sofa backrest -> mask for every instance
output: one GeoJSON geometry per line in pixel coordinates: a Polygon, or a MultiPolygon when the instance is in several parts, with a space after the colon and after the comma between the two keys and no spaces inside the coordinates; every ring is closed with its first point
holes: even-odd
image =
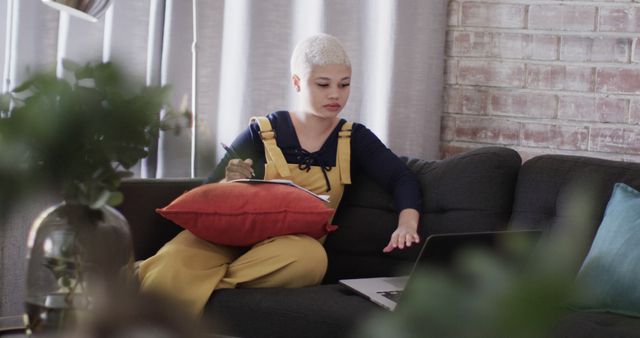
{"type": "Polygon", "coordinates": [[[543,230],[554,226],[563,215],[564,210],[562,204],[571,187],[589,185],[594,191],[595,203],[591,205],[597,209],[599,218],[592,221],[598,225],[602,218],[603,213],[611,194],[614,183],[625,183],[635,188],[640,188],[640,163],[630,163],[586,157],[559,155],[542,155],[525,162],[520,170],[514,199],[513,214],[510,222],[512,227],[531,229],[538,228],[543,230]]]}
{"type": "Polygon", "coordinates": [[[582,217],[580,226],[584,226],[587,238],[581,254],[585,255],[601,221],[614,184],[619,182],[627,184],[637,189],[640,189],[640,164],[586,157],[562,155],[543,155],[534,158],[524,163],[521,168],[517,183],[510,227],[516,229],[543,229],[552,231],[569,223],[578,216],[574,213],[590,214],[587,218],[582,217]],[[588,199],[582,202],[581,211],[570,207],[571,200],[584,197],[588,194],[588,199]]]}
{"type": "MultiPolygon", "coordinates": [[[[406,158],[408,166],[416,173],[422,188],[423,198],[423,210],[419,232],[423,240],[431,234],[497,230],[506,228],[510,217],[514,191],[521,159],[516,151],[500,147],[487,147],[467,152],[442,161],[426,161],[406,158]]],[[[420,245],[386,254],[381,253],[398,223],[392,197],[367,177],[353,177],[353,184],[348,187],[334,220],[339,229],[328,236],[325,245],[329,258],[329,269],[324,282],[334,282],[340,278],[381,276],[405,273],[418,254],[420,245]]]]}
{"type": "Polygon", "coordinates": [[[117,209],[122,213],[130,224],[135,256],[136,260],[145,259],[153,255],[167,242],[184,229],[155,212],[156,208],[162,208],[186,191],[202,184],[202,179],[128,179],[123,181],[120,189],[125,196],[124,201],[117,209]]]}

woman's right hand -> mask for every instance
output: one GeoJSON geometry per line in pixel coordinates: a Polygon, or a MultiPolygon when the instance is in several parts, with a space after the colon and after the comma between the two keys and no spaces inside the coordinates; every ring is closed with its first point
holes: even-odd
{"type": "Polygon", "coordinates": [[[244,160],[238,159],[233,159],[229,161],[226,167],[225,181],[229,181],[239,179],[251,178],[254,174],[252,167],[253,161],[249,158],[244,160]]]}

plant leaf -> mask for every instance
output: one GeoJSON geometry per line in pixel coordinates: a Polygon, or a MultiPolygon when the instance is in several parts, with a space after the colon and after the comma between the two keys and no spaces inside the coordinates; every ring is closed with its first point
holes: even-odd
{"type": "Polygon", "coordinates": [[[111,63],[81,64],[65,59],[62,64],[69,78],[58,79],[54,73],[39,73],[32,76],[9,93],[0,95],[0,110],[4,111],[0,123],[0,209],[7,196],[17,196],[27,181],[60,188],[63,197],[96,208],[106,204],[116,204],[121,202],[121,195],[117,190],[123,177],[131,176],[120,169],[129,169],[149,154],[148,150],[155,146],[160,129],[180,127],[189,119],[189,115],[174,110],[171,106],[169,86],[137,86],[135,81],[130,81],[111,63]],[[10,174],[18,172],[23,179],[14,183],[5,172],[10,174]],[[170,113],[166,121],[160,122],[162,109],[170,113]]]}
{"type": "Polygon", "coordinates": [[[75,72],[81,68],[81,66],[77,63],[69,59],[63,58],[62,61],[62,65],[63,69],[75,72]]]}
{"type": "Polygon", "coordinates": [[[7,112],[10,110],[11,106],[12,97],[10,93],[5,93],[0,95],[0,112],[7,112]]]}
{"type": "Polygon", "coordinates": [[[105,205],[106,205],[110,198],[111,194],[112,193],[106,190],[103,190],[100,194],[97,199],[90,204],[90,208],[93,209],[99,209],[105,205]]]}
{"type": "Polygon", "coordinates": [[[111,192],[110,196],[107,202],[107,204],[111,206],[115,206],[120,205],[124,200],[124,196],[122,192],[117,191],[115,192],[111,192]]]}

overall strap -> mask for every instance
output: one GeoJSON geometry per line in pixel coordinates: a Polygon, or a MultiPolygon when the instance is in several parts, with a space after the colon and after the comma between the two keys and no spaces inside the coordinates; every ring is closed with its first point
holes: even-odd
{"type": "Polygon", "coordinates": [[[257,122],[260,130],[259,133],[264,145],[267,163],[273,163],[281,177],[287,177],[291,175],[287,162],[282,152],[276,142],[276,136],[271,124],[267,117],[263,116],[253,117],[249,120],[252,122],[257,122]]]}
{"type": "Polygon", "coordinates": [[[346,122],[342,127],[338,134],[337,162],[337,166],[339,167],[341,183],[344,184],[351,184],[350,167],[350,141],[353,123],[351,122],[346,122]]]}

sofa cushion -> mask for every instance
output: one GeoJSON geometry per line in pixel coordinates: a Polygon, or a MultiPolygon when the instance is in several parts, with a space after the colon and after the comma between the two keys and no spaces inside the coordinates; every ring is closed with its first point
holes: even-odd
{"type": "Polygon", "coordinates": [[[580,312],[569,312],[559,320],[550,337],[559,338],[640,338],[640,322],[637,318],[614,314],[602,313],[580,312]]]}
{"type": "Polygon", "coordinates": [[[583,309],[601,311],[606,311],[628,315],[640,316],[640,290],[638,286],[640,282],[640,192],[624,184],[619,183],[614,185],[614,191],[605,211],[604,218],[598,230],[592,245],[578,274],[577,281],[584,284],[589,289],[589,294],[578,306],[583,309]]]}
{"type": "Polygon", "coordinates": [[[165,207],[157,210],[162,215],[188,230],[201,239],[217,244],[235,246],[250,246],[272,237],[293,234],[303,234],[319,239],[336,228],[328,223],[335,211],[326,206],[326,202],[306,191],[290,185],[264,182],[260,183],[231,182],[229,183],[211,183],[200,186],[181,195],[165,207]]]}
{"type": "MultiPolygon", "coordinates": [[[[409,167],[417,176],[422,189],[423,199],[423,212],[420,222],[419,234],[423,240],[431,234],[497,230],[506,228],[510,216],[514,189],[521,160],[517,152],[511,149],[499,147],[487,147],[474,150],[440,161],[406,160],[409,167]]],[[[386,254],[382,252],[397,224],[397,216],[391,196],[366,176],[354,175],[352,185],[348,186],[334,220],[339,229],[328,236],[325,245],[329,259],[329,269],[324,282],[334,282],[338,279],[403,274],[416,257],[420,249],[420,245],[386,254]]]]}
{"type": "Polygon", "coordinates": [[[219,333],[246,338],[279,337],[335,338],[352,336],[361,320],[374,313],[384,310],[362,297],[339,285],[322,285],[313,287],[299,288],[239,289],[223,289],[215,291],[205,308],[204,321],[212,324],[212,331],[219,333]],[[286,323],[281,325],[274,323],[286,323]]]}

